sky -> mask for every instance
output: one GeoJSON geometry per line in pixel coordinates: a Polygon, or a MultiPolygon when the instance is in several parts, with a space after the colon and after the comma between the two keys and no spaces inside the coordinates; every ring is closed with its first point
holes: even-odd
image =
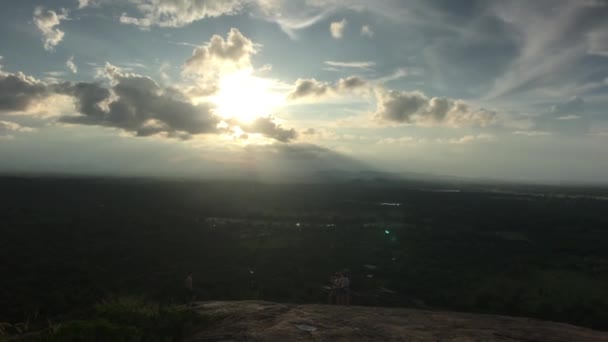
{"type": "Polygon", "coordinates": [[[49,173],[147,176],[204,177],[252,177],[289,180],[329,170],[404,172],[514,181],[608,183],[608,0],[475,1],[433,0],[108,0],[0,1],[0,173],[49,173]]]}

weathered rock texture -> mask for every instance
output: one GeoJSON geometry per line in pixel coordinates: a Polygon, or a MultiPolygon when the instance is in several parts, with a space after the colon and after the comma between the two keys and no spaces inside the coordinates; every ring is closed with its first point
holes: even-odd
{"type": "Polygon", "coordinates": [[[523,341],[530,342],[543,341],[566,342],[608,341],[608,333],[596,331],[571,325],[524,318],[490,315],[408,309],[363,307],[355,306],[302,305],[280,304],[258,301],[243,301],[239,302],[198,302],[194,308],[208,319],[209,326],[193,335],[188,341],[370,341],[478,341],[482,342],[499,341],[523,341]]]}

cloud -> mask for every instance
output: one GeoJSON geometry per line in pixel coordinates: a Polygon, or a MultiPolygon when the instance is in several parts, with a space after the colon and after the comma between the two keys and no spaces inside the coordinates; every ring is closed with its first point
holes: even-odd
{"type": "Polygon", "coordinates": [[[297,132],[293,129],[287,129],[283,128],[280,124],[275,123],[271,117],[259,117],[249,124],[239,124],[239,127],[244,131],[250,133],[257,133],[261,134],[266,137],[274,139],[281,142],[288,142],[297,138],[297,132]]]}
{"type": "Polygon", "coordinates": [[[156,135],[186,139],[192,135],[205,134],[224,134],[232,127],[240,126],[245,133],[256,133],[281,142],[289,142],[297,138],[297,132],[293,129],[288,129],[277,123],[270,117],[262,117],[246,124],[235,122],[221,128],[222,119],[216,115],[214,105],[207,102],[196,104],[192,103],[188,94],[181,90],[173,87],[164,88],[149,77],[128,72],[107,62],[105,68],[99,71],[98,77],[110,81],[110,88],[101,83],[81,82],[59,82],[47,83],[21,73],[11,74],[0,72],[0,111],[13,112],[25,111],[44,100],[56,96],[61,96],[68,101],[73,100],[77,114],[66,115],[67,110],[60,112],[58,121],[62,123],[101,126],[118,128],[139,136],[147,136],[156,135]]]}
{"type": "Polygon", "coordinates": [[[222,119],[215,114],[215,107],[210,103],[192,104],[187,94],[176,88],[164,88],[149,77],[126,72],[118,67],[107,63],[102,76],[111,81],[111,87],[107,88],[100,83],[89,83],[85,82],[56,84],[52,86],[52,91],[58,94],[71,96],[74,100],[79,115],[65,115],[59,118],[60,122],[71,124],[91,125],[118,128],[139,136],[150,136],[155,135],[173,138],[188,139],[193,135],[206,134],[220,134],[228,132],[231,127],[240,127],[243,132],[261,134],[268,138],[283,142],[289,142],[297,138],[295,129],[287,129],[273,121],[272,117],[261,117],[250,123],[230,122],[221,129],[222,119]]]}
{"type": "Polygon", "coordinates": [[[103,117],[107,112],[107,108],[104,108],[104,103],[108,107],[106,102],[110,100],[111,94],[110,90],[97,83],[90,83],[81,82],[73,84],[71,83],[66,83],[56,86],[55,91],[58,93],[71,96],[74,98],[78,112],[89,117],[103,117]]]}
{"type": "Polygon", "coordinates": [[[128,16],[127,13],[123,13],[120,18],[121,23],[133,25],[143,28],[148,28],[153,26],[166,27],[182,27],[196,21],[206,18],[238,14],[249,1],[241,0],[195,0],[191,1],[179,0],[135,0],[136,8],[141,16],[128,16]]]}
{"type": "Polygon", "coordinates": [[[59,93],[70,95],[74,97],[81,115],[75,116],[64,116],[60,118],[60,122],[75,124],[94,125],[119,128],[134,133],[138,136],[147,136],[159,134],[171,137],[186,138],[194,134],[218,133],[217,125],[220,120],[212,113],[213,107],[208,104],[193,105],[182,93],[177,90],[169,88],[161,88],[155,81],[148,77],[134,74],[126,74],[112,64],[107,64],[106,73],[113,83],[111,89],[107,89],[96,83],[88,83],[64,84],[58,89],[59,93]]]}
{"type": "Polygon", "coordinates": [[[497,140],[496,136],[492,134],[481,133],[479,134],[471,134],[456,138],[444,138],[432,139],[418,138],[410,136],[405,136],[394,138],[392,137],[380,139],[376,144],[385,145],[390,145],[411,146],[421,144],[439,144],[460,145],[467,144],[478,141],[492,142],[497,140]]]}
{"type": "Polygon", "coordinates": [[[324,61],[324,64],[328,65],[332,67],[346,68],[363,69],[369,69],[375,66],[375,63],[371,61],[357,61],[351,62],[331,61],[324,61]]]}
{"type": "Polygon", "coordinates": [[[8,121],[0,120],[0,141],[11,140],[15,138],[14,135],[16,133],[30,133],[36,131],[34,128],[23,126],[17,123],[8,121]]]}
{"type": "Polygon", "coordinates": [[[551,132],[543,131],[529,130],[523,131],[519,130],[521,131],[514,131],[513,134],[522,136],[533,137],[539,137],[552,135],[552,133],[551,132]]]}
{"type": "Polygon", "coordinates": [[[378,141],[377,144],[384,145],[412,145],[416,144],[420,142],[420,140],[414,137],[408,136],[403,136],[401,137],[394,138],[392,137],[384,138],[378,141]]]}
{"type": "Polygon", "coordinates": [[[343,36],[347,23],[346,19],[342,19],[341,21],[336,22],[332,22],[330,25],[330,30],[331,36],[335,39],[341,39],[343,36]]]}
{"type": "Polygon", "coordinates": [[[232,28],[228,33],[226,39],[218,35],[213,35],[209,42],[194,49],[192,56],[186,61],[183,67],[183,73],[186,75],[200,75],[206,78],[216,77],[219,72],[227,70],[235,70],[251,67],[251,56],[258,52],[253,42],[242,34],[238,29],[232,28]]]}
{"type": "Polygon", "coordinates": [[[98,7],[104,4],[110,4],[114,1],[112,0],[77,0],[78,4],[78,9],[83,9],[89,7],[98,7]]]}
{"type": "Polygon", "coordinates": [[[363,25],[361,28],[361,34],[362,36],[371,38],[374,36],[374,32],[369,25],[363,25]]]}
{"type": "Polygon", "coordinates": [[[503,74],[497,80],[486,96],[488,100],[521,92],[527,89],[561,86],[579,81],[585,77],[576,66],[584,65],[584,59],[589,53],[602,55],[603,49],[602,26],[608,13],[608,6],[599,7],[587,1],[555,1],[550,3],[550,11],[543,2],[496,2],[491,10],[496,16],[515,30],[512,36],[517,38],[517,54],[503,74]]]}
{"type": "Polygon", "coordinates": [[[441,97],[436,97],[430,98],[419,91],[410,92],[391,90],[384,90],[380,89],[376,91],[377,107],[374,116],[382,121],[411,124],[424,125],[445,125],[455,127],[470,125],[475,125],[484,126],[493,122],[496,117],[496,112],[483,109],[473,110],[465,101],[441,97]]]}
{"type": "Polygon", "coordinates": [[[467,144],[476,141],[496,141],[496,137],[494,135],[490,134],[478,134],[476,135],[466,135],[462,137],[458,138],[448,139],[446,142],[449,144],[467,144]]]}
{"type": "Polygon", "coordinates": [[[566,116],[562,116],[555,118],[558,120],[576,120],[581,118],[581,116],[577,115],[564,115],[566,116]]]}
{"type": "Polygon", "coordinates": [[[158,73],[160,77],[163,82],[168,82],[172,79],[171,78],[169,73],[172,67],[170,63],[168,62],[162,62],[159,67],[158,69],[158,73]]]}
{"type": "Polygon", "coordinates": [[[585,103],[583,99],[579,97],[575,96],[568,100],[554,105],[551,108],[551,113],[558,115],[575,115],[581,113],[584,109],[585,103]]]}
{"type": "Polygon", "coordinates": [[[46,83],[24,74],[20,72],[14,74],[4,73],[0,72],[0,111],[6,111],[10,112],[17,111],[25,111],[34,103],[51,95],[52,91],[46,83]]]}
{"type": "MultiPolygon", "coordinates": [[[[122,24],[134,25],[146,30],[154,26],[165,27],[182,27],[197,21],[207,18],[236,15],[246,13],[255,18],[277,24],[284,32],[292,38],[297,38],[297,31],[311,26],[341,10],[369,11],[382,16],[401,20],[408,12],[399,6],[398,2],[393,0],[369,6],[366,0],[315,0],[299,1],[277,0],[129,0],[128,3],[135,5],[122,14],[119,19],[122,24]]],[[[113,3],[109,0],[78,0],[80,8],[113,3]]]]}
{"type": "Polygon", "coordinates": [[[51,50],[63,40],[64,36],[64,32],[57,27],[61,22],[63,20],[68,19],[67,11],[63,10],[59,14],[52,10],[46,10],[42,7],[36,7],[34,12],[33,19],[36,26],[43,36],[44,48],[46,51],[51,50]]]}
{"type": "Polygon", "coordinates": [[[81,9],[89,6],[90,2],[89,0],[78,0],[78,8],[81,9]]]}
{"type": "Polygon", "coordinates": [[[587,40],[588,46],[587,53],[591,55],[595,55],[599,56],[608,57],[608,27],[603,27],[602,29],[588,33],[587,36],[587,40]]]}
{"type": "Polygon", "coordinates": [[[369,87],[367,80],[354,76],[340,79],[334,85],[314,79],[298,79],[295,84],[293,90],[288,94],[287,98],[290,100],[295,100],[305,98],[321,98],[331,96],[341,95],[366,89],[369,87]]]}
{"type": "Polygon", "coordinates": [[[27,133],[36,131],[36,129],[18,124],[18,123],[8,121],[0,120],[0,134],[8,132],[27,132],[27,133]]]}
{"type": "Polygon", "coordinates": [[[75,63],[74,62],[74,56],[71,56],[66,62],[66,66],[72,73],[76,74],[78,71],[78,69],[75,63]]]}
{"type": "Polygon", "coordinates": [[[304,135],[313,135],[317,134],[317,130],[314,128],[307,128],[307,129],[302,131],[301,133],[304,135]]]}

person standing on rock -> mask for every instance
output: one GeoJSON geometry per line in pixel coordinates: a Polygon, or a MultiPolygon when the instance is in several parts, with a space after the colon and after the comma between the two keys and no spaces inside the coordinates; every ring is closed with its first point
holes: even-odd
{"type": "Polygon", "coordinates": [[[333,305],[338,304],[339,286],[338,287],[339,274],[340,273],[336,272],[329,278],[329,283],[328,304],[333,305]]]}
{"type": "Polygon", "coordinates": [[[347,276],[345,272],[341,272],[337,281],[338,285],[338,304],[343,305],[350,305],[350,280],[348,276],[347,276]]]}
{"type": "Polygon", "coordinates": [[[184,281],[184,287],[185,299],[187,305],[191,304],[194,300],[193,279],[193,275],[190,271],[184,281]]]}

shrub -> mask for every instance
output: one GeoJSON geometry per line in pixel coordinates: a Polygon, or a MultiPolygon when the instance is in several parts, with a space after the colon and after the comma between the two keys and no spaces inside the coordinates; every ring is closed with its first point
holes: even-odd
{"type": "Polygon", "coordinates": [[[66,322],[58,325],[50,334],[48,341],[53,342],[57,341],[89,342],[103,342],[107,341],[128,342],[141,341],[141,335],[137,328],[132,326],[123,326],[112,323],[105,319],[96,319],[94,320],[79,320],[66,322]]]}

